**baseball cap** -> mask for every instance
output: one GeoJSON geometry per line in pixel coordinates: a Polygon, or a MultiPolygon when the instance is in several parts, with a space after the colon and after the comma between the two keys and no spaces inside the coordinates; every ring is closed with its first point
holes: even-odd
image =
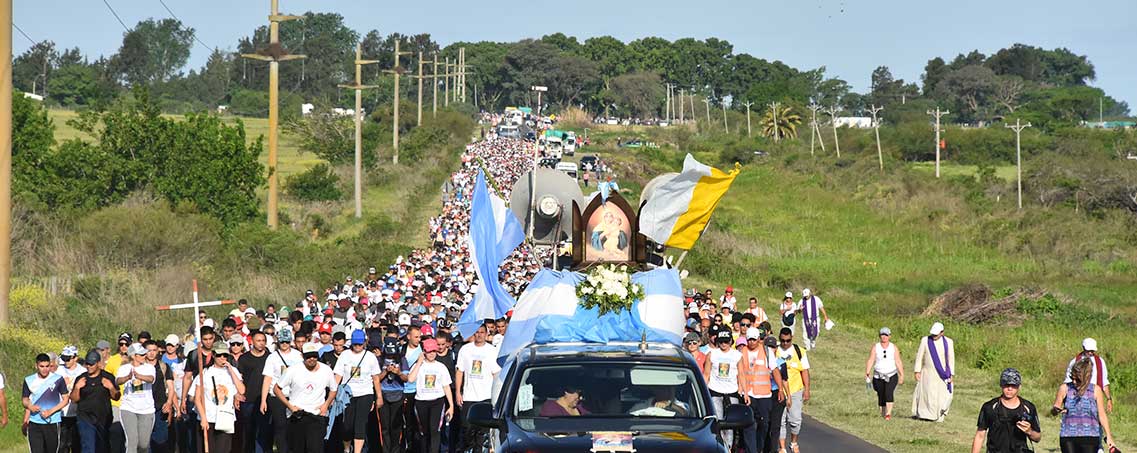
{"type": "Polygon", "coordinates": [[[728,292],[733,293],[734,289],[733,290],[733,286],[727,286],[726,288],[726,292],[728,292]]]}
{"type": "Polygon", "coordinates": [[[891,329],[888,327],[882,327],[879,332],[880,335],[886,335],[891,336],[891,329]]]}
{"type": "Polygon", "coordinates": [[[683,339],[684,344],[685,343],[692,342],[700,342],[700,338],[698,334],[693,332],[690,332],[685,335],[683,339]]]}
{"type": "Polygon", "coordinates": [[[1093,338],[1085,338],[1082,343],[1083,350],[1088,351],[1097,351],[1098,348],[1096,340],[1093,338]]]}
{"type": "Polygon", "coordinates": [[[371,267],[368,269],[368,273],[370,274],[374,274],[376,273],[376,269],[375,267],[371,267]]]}
{"type": "Polygon", "coordinates": [[[785,293],[785,297],[788,298],[793,298],[793,294],[792,291],[788,291],[785,293]]]}
{"type": "Polygon", "coordinates": [[[423,335],[432,336],[434,332],[433,333],[433,329],[430,324],[424,324],[420,326],[420,329],[423,335]]]}
{"type": "Polygon", "coordinates": [[[94,365],[100,362],[102,357],[98,350],[99,349],[92,349],[87,352],[83,362],[87,365],[94,365]]]}
{"type": "Polygon", "coordinates": [[[74,357],[78,355],[78,350],[76,346],[72,345],[66,345],[62,350],[60,354],[59,353],[60,357],[65,357],[69,358],[74,357]]]}
{"type": "Polygon", "coordinates": [[[759,329],[755,327],[749,327],[746,332],[746,337],[749,341],[749,339],[761,339],[761,333],[759,329]]]}
{"type": "Polygon", "coordinates": [[[231,346],[235,344],[239,344],[243,346],[245,344],[245,340],[244,336],[238,333],[236,333],[230,337],[229,342],[231,346]]]}
{"type": "Polygon", "coordinates": [[[304,344],[302,354],[305,358],[318,356],[321,345],[314,343],[310,342],[304,344]]]}
{"type": "Polygon", "coordinates": [[[322,334],[326,333],[331,334],[332,332],[332,324],[330,323],[324,323],[319,326],[318,333],[322,334]]]}
{"type": "Polygon", "coordinates": [[[293,341],[293,331],[289,328],[283,328],[278,331],[276,335],[278,342],[285,343],[289,343],[293,341]]]}
{"type": "Polygon", "coordinates": [[[308,289],[305,294],[308,296],[314,295],[314,291],[310,289],[308,289]]]}
{"type": "Polygon", "coordinates": [[[120,342],[124,342],[124,341],[129,343],[133,341],[132,336],[129,332],[124,332],[119,335],[118,340],[120,342]]]}
{"type": "Polygon", "coordinates": [[[354,330],[351,335],[351,345],[361,345],[366,344],[367,340],[366,333],[362,330],[354,330]]]}
{"type": "Polygon", "coordinates": [[[147,352],[146,348],[139,343],[132,343],[129,348],[129,353],[133,355],[145,355],[147,352]]]}
{"type": "Polygon", "coordinates": [[[732,333],[728,330],[721,330],[715,335],[716,343],[727,342],[733,341],[733,337],[732,333]]]}
{"type": "Polygon", "coordinates": [[[111,346],[110,342],[109,342],[105,340],[99,340],[96,345],[96,349],[109,349],[111,346]]]}
{"type": "Polygon", "coordinates": [[[422,343],[423,351],[426,352],[434,352],[438,351],[439,347],[438,343],[435,339],[431,338],[423,341],[422,343]]]}
{"type": "Polygon", "coordinates": [[[802,295],[804,297],[808,297],[811,295],[811,291],[809,288],[805,288],[804,290],[803,288],[802,295]]]}
{"type": "Polygon", "coordinates": [[[410,325],[411,321],[410,315],[406,313],[404,313],[399,315],[398,320],[398,324],[401,326],[405,326],[410,325]]]}
{"type": "Polygon", "coordinates": [[[939,322],[935,322],[932,326],[930,330],[930,334],[933,335],[937,335],[941,334],[944,330],[944,326],[943,324],[939,322]]]}
{"type": "Polygon", "coordinates": [[[169,334],[165,339],[165,343],[168,345],[176,345],[180,344],[180,338],[178,335],[174,334],[169,334]]]}
{"type": "Polygon", "coordinates": [[[1002,371],[1000,378],[1000,386],[1020,386],[1022,381],[1021,373],[1016,368],[1007,368],[1002,371]]]}

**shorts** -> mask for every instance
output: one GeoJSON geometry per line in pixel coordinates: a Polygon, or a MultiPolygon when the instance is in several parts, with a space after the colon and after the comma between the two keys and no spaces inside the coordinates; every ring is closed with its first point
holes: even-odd
{"type": "Polygon", "coordinates": [[[887,380],[880,378],[874,377],[872,381],[872,385],[878,396],[878,406],[884,407],[887,403],[894,403],[894,393],[898,383],[898,374],[894,374],[887,380]]]}
{"type": "Polygon", "coordinates": [[[372,406],[375,402],[375,395],[364,395],[351,398],[350,402],[344,410],[343,417],[343,425],[346,433],[350,434],[352,439],[361,440],[366,439],[367,435],[367,426],[372,406]]]}

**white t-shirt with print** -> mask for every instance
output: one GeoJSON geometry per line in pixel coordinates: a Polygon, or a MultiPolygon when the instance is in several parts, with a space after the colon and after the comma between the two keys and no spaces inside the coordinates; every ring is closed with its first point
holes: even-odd
{"type": "Polygon", "coordinates": [[[462,347],[459,353],[456,368],[463,372],[463,388],[458,390],[462,392],[463,401],[468,402],[488,401],[492,396],[493,376],[501,370],[496,360],[498,352],[497,348],[488,342],[479,347],[472,343],[462,347]]]}
{"type": "MultiPolygon", "coordinates": [[[[271,353],[266,361],[262,376],[271,376],[270,386],[273,385],[281,379],[287,370],[291,369],[298,366],[302,366],[303,358],[301,353],[293,348],[290,348],[288,352],[283,352],[278,350],[271,353]]],[[[270,395],[273,395],[270,387],[270,395]]]]}
{"type": "MultiPolygon", "coordinates": [[[[238,389],[231,376],[229,370],[211,366],[193,380],[188,392],[188,397],[195,398],[199,383],[203,386],[206,420],[211,423],[216,423],[219,407],[233,408],[234,402],[238,394],[238,389]]],[[[241,376],[234,366],[230,366],[239,378],[241,376]]]]}
{"type": "Polygon", "coordinates": [[[345,350],[337,359],[334,373],[339,376],[343,376],[347,385],[351,390],[353,397],[365,396],[374,394],[373,376],[381,373],[382,369],[374,354],[365,350],[358,354],[351,350],[345,350]]]}
{"type": "Polygon", "coordinates": [[[738,363],[742,357],[741,352],[733,348],[725,352],[717,348],[710,351],[707,356],[707,366],[710,367],[710,377],[708,381],[708,388],[713,391],[726,394],[735,393],[739,391],[738,384],[738,363]]]}
{"type": "MultiPolygon", "coordinates": [[[[121,410],[136,414],[154,414],[153,382],[144,382],[138,378],[122,383],[123,389],[121,400],[121,410]]],[[[153,365],[146,363],[141,365],[123,364],[117,369],[116,378],[130,376],[133,369],[136,376],[145,376],[156,377],[156,371],[153,365]]]]}
{"type": "MultiPolygon", "coordinates": [[[[59,367],[55,374],[56,374],[64,378],[68,391],[72,390],[76,378],[81,375],[87,373],[86,368],[80,365],[76,365],[73,369],[69,369],[63,366],[59,367]]],[[[63,417],[76,417],[77,405],[69,402],[63,411],[63,417]]]]}
{"type": "Polygon", "coordinates": [[[323,363],[317,363],[317,367],[313,370],[309,370],[303,364],[289,368],[288,370],[276,384],[289,394],[288,399],[292,404],[309,413],[319,415],[321,407],[326,400],[327,395],[326,391],[334,391],[336,387],[333,370],[323,363]]]}
{"type": "Polygon", "coordinates": [[[415,399],[421,401],[432,401],[446,396],[444,388],[452,384],[448,369],[441,363],[436,361],[430,362],[424,360],[419,366],[418,373],[415,380],[416,386],[416,390],[415,399]]]}

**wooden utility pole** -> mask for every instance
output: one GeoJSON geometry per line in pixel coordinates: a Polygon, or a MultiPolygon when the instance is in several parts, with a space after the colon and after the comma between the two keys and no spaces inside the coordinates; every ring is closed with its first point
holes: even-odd
{"type": "Polygon", "coordinates": [[[459,87],[460,98],[462,103],[467,103],[467,91],[466,80],[467,70],[465,56],[465,48],[461,47],[459,50],[460,67],[459,78],[460,80],[459,87]]]}
{"type": "Polygon", "coordinates": [[[685,123],[685,113],[683,103],[684,105],[684,96],[685,90],[681,89],[679,91],[678,103],[679,117],[679,123],[685,123]]]}
{"type": "Polygon", "coordinates": [[[701,100],[704,102],[705,106],[706,115],[707,123],[706,123],[708,128],[710,127],[711,121],[709,113],[709,106],[710,100],[706,97],[705,97],[701,100]]]}
{"type": "Polygon", "coordinates": [[[12,32],[13,16],[12,0],[0,0],[0,54],[0,329],[9,325],[9,306],[11,263],[10,251],[11,247],[11,167],[13,138],[12,107],[13,86],[12,81],[12,32]]]}
{"type": "Polygon", "coordinates": [[[1016,137],[1016,157],[1017,179],[1017,203],[1018,209],[1022,210],[1022,183],[1021,150],[1021,130],[1032,126],[1029,122],[1025,125],[1021,124],[1021,120],[1016,119],[1016,124],[1012,126],[1008,124],[1004,127],[1014,130],[1016,137]]]}
{"type": "Polygon", "coordinates": [[[727,120],[727,113],[726,109],[725,102],[720,102],[723,111],[724,129],[725,132],[729,133],[729,128],[727,120]]]}
{"type": "Polygon", "coordinates": [[[399,149],[399,133],[400,121],[399,123],[400,109],[399,105],[400,97],[400,76],[405,71],[400,64],[400,56],[410,54],[410,52],[400,52],[400,40],[396,38],[393,59],[394,57],[394,65],[392,70],[384,71],[394,74],[393,134],[393,155],[392,162],[398,165],[399,149]]]}
{"type": "Polygon", "coordinates": [[[878,160],[881,172],[883,172],[883,158],[879,134],[879,123],[877,115],[883,108],[883,106],[877,106],[874,104],[870,106],[870,112],[872,116],[872,125],[874,130],[878,152],[878,160]]]}
{"type": "Polygon", "coordinates": [[[941,131],[940,121],[942,116],[951,113],[948,111],[941,111],[938,107],[934,110],[928,110],[927,114],[932,115],[935,120],[935,177],[940,178],[941,143],[941,139],[940,135],[941,131]]]}
{"type": "Polygon", "coordinates": [[[436,51],[433,56],[432,83],[432,88],[433,92],[432,97],[432,117],[436,117],[437,113],[438,101],[437,103],[438,85],[437,81],[438,75],[438,56],[436,51]]]}
{"type": "Polygon", "coordinates": [[[379,63],[375,60],[362,60],[361,44],[357,43],[354,63],[355,71],[354,84],[348,85],[341,84],[337,87],[355,89],[354,124],[355,128],[354,133],[355,144],[354,151],[354,192],[355,218],[362,218],[362,203],[361,199],[362,187],[362,133],[362,117],[361,94],[363,89],[376,88],[376,85],[362,85],[362,65],[379,63]]]}
{"type": "Polygon", "coordinates": [[[817,112],[823,108],[815,103],[811,103],[808,107],[811,111],[811,156],[814,156],[814,143],[815,138],[819,141],[823,152],[825,152],[823,137],[821,135],[819,125],[817,121],[817,112]]]}
{"type": "Polygon", "coordinates": [[[774,139],[776,143],[780,141],[780,134],[778,122],[777,117],[778,110],[780,106],[780,103],[775,101],[769,104],[772,114],[773,125],[774,139]]]}
{"type": "Polygon", "coordinates": [[[444,67],[445,72],[444,77],[444,106],[449,106],[450,98],[450,79],[451,75],[450,70],[451,65],[449,57],[446,57],[444,67]]]}
{"type": "Polygon", "coordinates": [[[839,141],[837,133],[837,129],[836,116],[842,109],[839,105],[833,105],[827,109],[827,111],[831,117],[832,125],[834,136],[835,142],[836,156],[840,159],[840,152],[839,141]]]}
{"type": "Polygon", "coordinates": [[[423,100],[423,81],[424,77],[423,72],[423,63],[422,54],[421,50],[418,54],[418,71],[416,76],[413,76],[418,80],[417,101],[417,127],[422,125],[423,110],[422,106],[423,100]]]}
{"type": "Polygon", "coordinates": [[[269,62],[269,121],[268,144],[268,171],[267,222],[270,229],[276,229],[278,225],[278,180],[277,161],[278,139],[279,105],[279,62],[306,58],[304,55],[291,55],[281,47],[279,40],[279,24],[286,21],[299,19],[304,16],[282,15],[279,11],[279,0],[270,0],[269,30],[270,34],[268,46],[259,50],[254,54],[242,54],[242,57],[269,62]]]}
{"type": "Polygon", "coordinates": [[[750,110],[753,103],[751,102],[746,102],[742,104],[746,107],[747,129],[748,137],[752,137],[751,124],[751,119],[750,110]]]}

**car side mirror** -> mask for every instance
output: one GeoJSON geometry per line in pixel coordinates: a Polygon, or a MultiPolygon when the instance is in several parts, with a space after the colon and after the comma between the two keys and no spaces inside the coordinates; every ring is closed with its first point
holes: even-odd
{"type": "Polygon", "coordinates": [[[471,425],[483,428],[499,429],[504,426],[503,421],[494,417],[491,404],[486,402],[473,403],[469,410],[467,417],[468,421],[471,425]]]}
{"type": "Polygon", "coordinates": [[[725,415],[719,424],[720,429],[740,429],[749,427],[754,421],[753,412],[749,406],[741,404],[731,404],[725,408],[725,415]]]}

